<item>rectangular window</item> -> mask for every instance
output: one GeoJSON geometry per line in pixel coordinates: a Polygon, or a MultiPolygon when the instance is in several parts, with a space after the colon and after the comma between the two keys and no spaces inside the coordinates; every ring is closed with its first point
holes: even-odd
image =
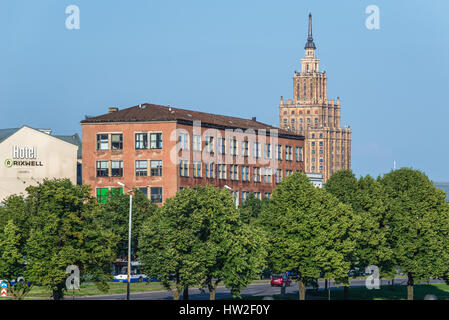
{"type": "Polygon", "coordinates": [[[247,182],[248,182],[250,178],[249,175],[249,166],[242,166],[242,181],[247,182]]]}
{"type": "Polygon", "coordinates": [[[278,184],[281,182],[282,176],[282,171],[281,169],[277,169],[275,175],[275,183],[278,184]]]}
{"type": "Polygon", "coordinates": [[[276,145],[276,151],[275,160],[282,160],[282,145],[276,145]]]}
{"type": "Polygon", "coordinates": [[[179,171],[180,169],[180,176],[183,177],[187,177],[189,176],[188,169],[188,161],[186,160],[180,160],[179,171]]]}
{"type": "Polygon", "coordinates": [[[265,144],[264,147],[264,155],[265,159],[271,159],[271,145],[269,144],[265,144]]]}
{"type": "Polygon", "coordinates": [[[136,133],[135,136],[135,148],[136,150],[141,149],[147,149],[148,145],[148,137],[147,133],[136,133]]]}
{"type": "Polygon", "coordinates": [[[220,180],[225,180],[227,179],[226,172],[226,164],[218,164],[218,176],[220,180]]]}
{"type": "Polygon", "coordinates": [[[207,136],[206,139],[205,143],[206,149],[208,153],[214,153],[214,137],[210,136],[207,136]]]}
{"type": "Polygon", "coordinates": [[[213,177],[214,179],[214,163],[207,163],[205,164],[206,178],[212,179],[213,177]]]}
{"type": "Polygon", "coordinates": [[[226,146],[225,142],[225,139],[223,138],[219,138],[218,141],[218,149],[220,154],[225,154],[225,149],[226,151],[225,144],[226,146]]]}
{"type": "Polygon", "coordinates": [[[285,160],[287,161],[291,161],[293,160],[292,147],[290,146],[285,146],[285,160]]]}
{"type": "Polygon", "coordinates": [[[250,193],[247,191],[242,191],[242,203],[245,202],[250,193]]]}
{"type": "Polygon", "coordinates": [[[162,133],[150,133],[150,148],[153,149],[162,149],[162,133]]]}
{"type": "Polygon", "coordinates": [[[109,176],[109,161],[98,161],[96,162],[97,172],[97,177],[105,177],[109,176]]]}
{"type": "Polygon", "coordinates": [[[248,157],[249,153],[249,143],[246,139],[245,141],[242,141],[242,154],[244,157],[248,157]]]}
{"type": "Polygon", "coordinates": [[[123,161],[111,161],[111,176],[114,177],[122,177],[123,175],[123,161]]]}
{"type": "Polygon", "coordinates": [[[253,157],[257,159],[258,158],[260,157],[260,143],[258,142],[254,142],[253,145],[253,157]]]}
{"type": "Polygon", "coordinates": [[[193,164],[193,176],[195,177],[199,177],[203,176],[201,174],[201,162],[199,161],[194,161],[193,164]]]}
{"type": "Polygon", "coordinates": [[[296,147],[295,149],[296,157],[296,161],[298,162],[302,161],[302,147],[296,147]]]}
{"type": "Polygon", "coordinates": [[[268,184],[271,184],[272,182],[272,175],[271,168],[264,168],[264,182],[268,184]]]}
{"type": "Polygon", "coordinates": [[[123,148],[123,135],[121,134],[111,134],[111,149],[114,150],[122,150],[123,148]]]}
{"type": "Polygon", "coordinates": [[[270,199],[271,197],[271,193],[264,193],[264,197],[270,199]]]}
{"type": "Polygon", "coordinates": [[[231,180],[238,180],[238,165],[230,165],[230,176],[231,180]]]}
{"type": "Polygon", "coordinates": [[[162,203],[162,187],[151,187],[151,202],[156,203],[162,203]]]}
{"type": "Polygon", "coordinates": [[[291,170],[285,170],[285,177],[287,177],[293,174],[293,171],[291,170]]]}
{"type": "Polygon", "coordinates": [[[237,140],[235,139],[231,140],[230,141],[230,154],[234,156],[237,156],[238,152],[237,140]]]}
{"type": "Polygon", "coordinates": [[[256,199],[261,200],[261,193],[259,192],[254,192],[254,195],[256,199]]]}
{"type": "Polygon", "coordinates": [[[201,145],[201,136],[199,135],[193,135],[193,151],[200,151],[202,150],[201,145]]]}
{"type": "Polygon", "coordinates": [[[108,134],[97,134],[97,150],[108,150],[109,148],[109,141],[108,134]]]}
{"type": "Polygon", "coordinates": [[[181,133],[178,135],[178,139],[179,145],[180,150],[189,150],[189,134],[187,133],[181,133]]]}
{"type": "Polygon", "coordinates": [[[260,182],[261,180],[260,172],[260,168],[258,167],[253,167],[253,182],[260,182]]]}
{"type": "Polygon", "coordinates": [[[152,160],[150,164],[151,172],[151,176],[162,176],[162,160],[152,160]]]}
{"type": "Polygon", "coordinates": [[[148,161],[144,160],[136,160],[135,163],[135,170],[136,176],[147,176],[147,169],[148,161]]]}
{"type": "Polygon", "coordinates": [[[108,198],[108,188],[97,188],[97,192],[96,197],[98,202],[101,203],[106,203],[108,198]]]}

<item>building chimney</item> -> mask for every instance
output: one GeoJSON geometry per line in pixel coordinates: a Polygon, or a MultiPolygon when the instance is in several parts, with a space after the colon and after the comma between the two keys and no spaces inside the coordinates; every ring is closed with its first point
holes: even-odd
{"type": "Polygon", "coordinates": [[[252,117],[252,121],[256,121],[256,117],[252,117]]]}
{"type": "Polygon", "coordinates": [[[108,113],[112,113],[117,111],[120,110],[116,107],[109,107],[108,109],[108,113]]]}

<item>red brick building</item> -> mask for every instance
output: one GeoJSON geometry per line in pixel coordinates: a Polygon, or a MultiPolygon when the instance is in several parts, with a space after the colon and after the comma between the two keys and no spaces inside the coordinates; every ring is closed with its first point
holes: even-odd
{"type": "Polygon", "coordinates": [[[109,189],[120,188],[118,181],[123,183],[129,188],[139,188],[156,203],[162,203],[166,199],[174,196],[178,190],[200,184],[209,184],[230,189],[238,204],[252,192],[258,198],[269,197],[282,178],[298,171],[304,171],[303,155],[304,137],[257,121],[218,115],[150,104],[144,104],[121,110],[117,108],[109,108],[109,113],[95,117],[87,117],[82,122],[82,143],[83,183],[91,185],[95,196],[102,200],[109,189]]]}

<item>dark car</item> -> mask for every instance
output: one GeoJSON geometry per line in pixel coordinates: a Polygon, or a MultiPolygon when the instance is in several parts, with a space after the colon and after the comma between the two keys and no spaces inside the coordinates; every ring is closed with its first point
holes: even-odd
{"type": "Polygon", "coordinates": [[[291,279],[287,276],[284,274],[282,275],[272,275],[271,278],[271,287],[276,286],[280,287],[284,286],[286,287],[291,285],[291,279]]]}

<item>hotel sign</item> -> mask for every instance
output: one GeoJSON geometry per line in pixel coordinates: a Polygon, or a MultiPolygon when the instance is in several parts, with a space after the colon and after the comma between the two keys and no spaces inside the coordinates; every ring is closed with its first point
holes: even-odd
{"type": "Polygon", "coordinates": [[[4,163],[7,168],[10,168],[14,166],[24,167],[38,167],[43,166],[42,162],[37,160],[37,150],[35,146],[31,147],[24,147],[14,146],[12,152],[12,158],[4,160],[4,163]]]}

